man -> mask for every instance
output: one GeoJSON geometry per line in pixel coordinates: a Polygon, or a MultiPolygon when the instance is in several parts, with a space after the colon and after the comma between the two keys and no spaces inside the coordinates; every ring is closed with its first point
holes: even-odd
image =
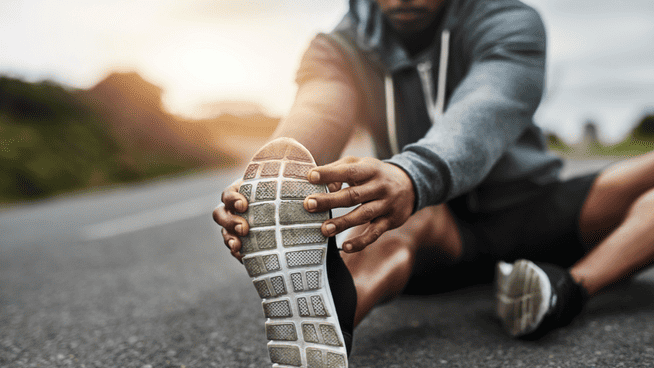
{"type": "MultiPolygon", "coordinates": [[[[297,77],[299,87],[295,104],[274,135],[293,138],[307,148],[320,166],[307,172],[306,180],[314,185],[327,185],[330,194],[318,189],[303,200],[305,210],[315,215],[338,207],[360,206],[348,214],[324,221],[319,229],[326,238],[355,227],[342,246],[343,268],[337,253],[328,252],[329,283],[339,321],[346,344],[351,330],[374,306],[401,293],[430,293],[491,280],[496,272],[498,315],[508,333],[517,337],[534,337],[572,321],[590,296],[652,263],[654,254],[654,153],[622,162],[596,174],[565,181],[559,180],[560,160],[546,151],[543,135],[532,119],[541,98],[545,66],[545,33],[537,12],[516,0],[350,0],[350,11],[332,33],[316,37],[306,52],[297,77]],[[363,125],[372,134],[378,158],[338,158],[356,123],[363,125]],[[355,292],[347,285],[351,273],[355,292]],[[342,300],[355,300],[354,308],[342,300]]],[[[242,260],[241,248],[252,226],[240,214],[246,211],[251,198],[239,193],[240,180],[225,190],[214,216],[234,257],[242,260]]],[[[263,153],[280,148],[299,149],[295,142],[282,140],[261,149],[263,153]]],[[[310,350],[302,351],[301,364],[306,364],[310,350]]],[[[328,366],[322,354],[318,366],[328,366]]],[[[270,349],[273,362],[280,357],[270,349]]]]}

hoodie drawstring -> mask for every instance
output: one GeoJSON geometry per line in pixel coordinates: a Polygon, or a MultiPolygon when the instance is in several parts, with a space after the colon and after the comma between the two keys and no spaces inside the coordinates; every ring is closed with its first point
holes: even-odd
{"type": "MultiPolygon", "coordinates": [[[[441,33],[441,44],[437,93],[437,97],[435,103],[433,97],[431,71],[432,66],[429,60],[418,65],[417,68],[420,78],[426,102],[428,112],[432,125],[436,122],[436,117],[442,115],[444,112],[446,89],[446,83],[449,54],[450,31],[446,29],[441,33]]],[[[385,89],[386,109],[388,136],[392,155],[399,154],[399,147],[396,128],[396,118],[393,81],[391,74],[385,75],[385,89]]]]}

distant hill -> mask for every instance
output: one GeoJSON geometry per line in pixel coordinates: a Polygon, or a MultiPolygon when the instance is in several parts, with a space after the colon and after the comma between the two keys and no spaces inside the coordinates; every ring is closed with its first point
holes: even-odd
{"type": "Polygon", "coordinates": [[[108,129],[132,155],[138,161],[137,165],[149,163],[139,161],[161,159],[165,161],[167,156],[174,156],[180,160],[197,166],[229,164],[212,143],[209,132],[200,124],[178,118],[164,111],[161,98],[162,92],[160,88],[146,81],[136,73],[113,73],[89,90],[79,92],[89,105],[109,123],[108,129]]]}
{"type": "Polygon", "coordinates": [[[0,203],[26,199],[40,198],[56,194],[95,186],[134,181],[201,167],[234,165],[235,160],[223,153],[213,145],[209,134],[202,125],[178,119],[164,111],[161,106],[161,90],[134,73],[120,73],[110,75],[88,91],[65,88],[52,82],[29,83],[6,77],[0,77],[0,172],[4,173],[0,185],[0,203]]]}

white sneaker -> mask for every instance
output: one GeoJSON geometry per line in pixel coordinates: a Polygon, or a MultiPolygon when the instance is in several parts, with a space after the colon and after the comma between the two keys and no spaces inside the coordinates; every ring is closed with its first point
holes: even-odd
{"type": "MultiPolygon", "coordinates": [[[[243,263],[262,300],[269,354],[274,367],[290,366],[297,367],[348,367],[347,344],[351,342],[351,335],[345,340],[328,280],[327,259],[329,241],[321,232],[320,228],[323,222],[329,219],[329,212],[309,213],[303,208],[303,201],[307,195],[327,192],[325,185],[315,185],[308,182],[307,173],[316,165],[309,151],[293,139],[281,138],[268,143],[256,153],[245,172],[244,181],[239,190],[249,201],[249,209],[242,215],[251,227],[248,236],[242,238],[243,263]]],[[[338,251],[334,249],[340,262],[338,251]]]]}

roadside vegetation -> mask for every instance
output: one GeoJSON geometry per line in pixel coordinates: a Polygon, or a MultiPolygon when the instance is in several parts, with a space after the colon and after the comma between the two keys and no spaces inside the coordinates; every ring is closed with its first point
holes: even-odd
{"type": "Polygon", "coordinates": [[[548,148],[565,156],[578,157],[591,157],[596,156],[620,158],[635,156],[654,150],[654,115],[650,114],[646,114],[628,135],[620,142],[613,144],[604,144],[597,136],[597,127],[592,123],[587,123],[584,129],[584,136],[581,142],[574,144],[567,144],[553,133],[547,134],[548,148]]]}
{"type": "Polygon", "coordinates": [[[133,74],[111,75],[91,90],[71,90],[51,82],[30,83],[6,77],[0,77],[0,174],[0,204],[42,198],[82,189],[143,180],[165,175],[175,174],[194,169],[231,166],[236,161],[212,145],[204,136],[202,131],[191,124],[174,118],[161,110],[158,89],[133,74]]]}

